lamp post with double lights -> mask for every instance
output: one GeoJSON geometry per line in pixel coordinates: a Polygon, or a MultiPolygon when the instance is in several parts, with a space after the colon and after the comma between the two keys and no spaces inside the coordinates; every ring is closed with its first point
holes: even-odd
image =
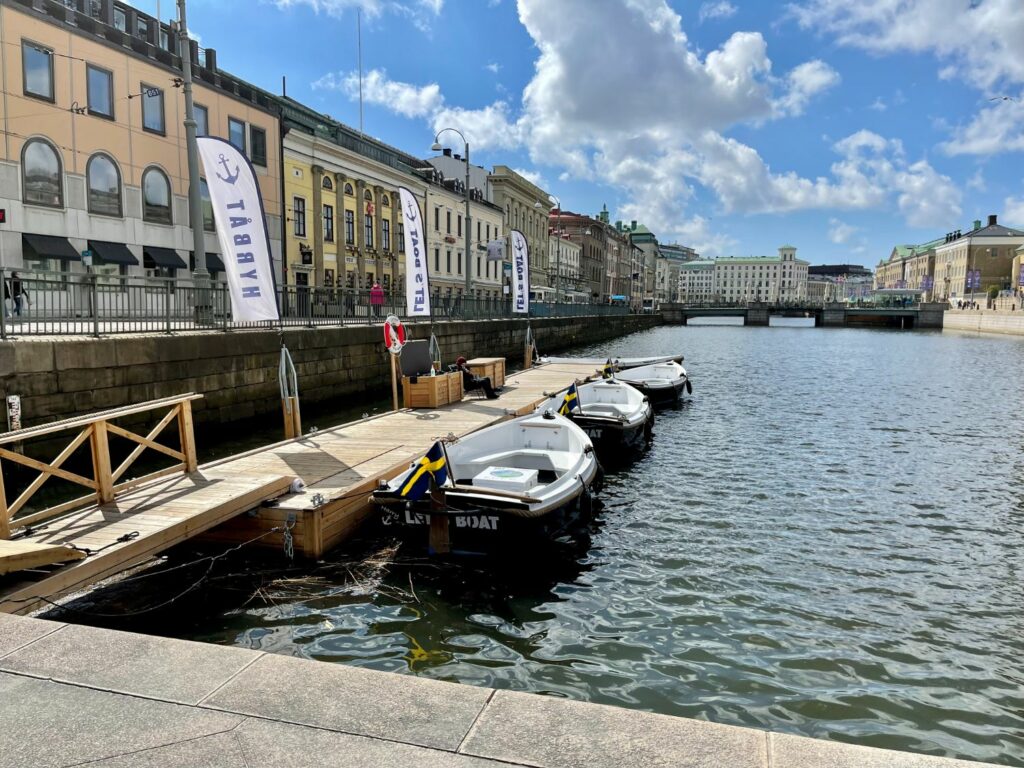
{"type": "Polygon", "coordinates": [[[465,181],[465,253],[464,257],[465,275],[465,298],[468,305],[472,292],[471,259],[470,247],[471,227],[470,204],[470,166],[469,143],[465,136],[458,129],[447,127],[437,132],[431,150],[436,152],[444,149],[439,141],[440,135],[449,130],[459,135],[464,143],[465,181]]]}

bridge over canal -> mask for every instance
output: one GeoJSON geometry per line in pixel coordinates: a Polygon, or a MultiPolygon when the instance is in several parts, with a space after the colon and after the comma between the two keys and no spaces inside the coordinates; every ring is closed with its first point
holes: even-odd
{"type": "Polygon", "coordinates": [[[659,311],[667,324],[687,324],[690,319],[705,317],[742,317],[746,326],[768,326],[772,317],[813,317],[816,326],[831,327],[854,326],[874,326],[910,329],[940,329],[943,325],[943,316],[947,305],[940,303],[917,303],[906,306],[884,306],[872,304],[847,304],[843,303],[792,305],[779,305],[753,302],[747,304],[667,303],[660,306],[659,311]]]}

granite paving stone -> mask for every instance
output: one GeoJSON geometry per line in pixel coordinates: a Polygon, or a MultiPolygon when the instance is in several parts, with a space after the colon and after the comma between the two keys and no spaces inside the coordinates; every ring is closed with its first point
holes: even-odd
{"type": "MultiPolygon", "coordinates": [[[[148,749],[88,763],[89,766],[99,766],[103,768],[250,768],[244,756],[240,742],[233,731],[179,742],[165,746],[148,749]]],[[[270,765],[270,763],[258,761],[252,765],[270,765]]]]}
{"type": "Polygon", "coordinates": [[[239,724],[243,719],[235,715],[145,699],[0,672],[0,768],[45,768],[70,765],[109,757],[227,731],[239,724]]]}
{"type": "Polygon", "coordinates": [[[44,622],[28,618],[0,612],[0,658],[59,629],[65,625],[58,623],[44,622]]]}
{"type": "Polygon", "coordinates": [[[179,702],[195,704],[214,691],[256,658],[254,652],[229,647],[106,630],[80,625],[68,625],[63,628],[0,660],[0,669],[48,677],[58,680],[179,702]]]}
{"type": "Polygon", "coordinates": [[[765,732],[530,694],[498,691],[482,715],[460,751],[471,755],[547,768],[652,768],[659,766],[678,768],[709,768],[721,766],[732,768],[764,768],[768,766],[765,732]]]}
{"type": "Polygon", "coordinates": [[[769,733],[769,746],[773,768],[806,768],[810,766],[833,768],[979,768],[990,764],[866,747],[784,734],[769,733]]]}
{"type": "Polygon", "coordinates": [[[455,751],[491,694],[491,690],[394,674],[280,656],[265,655],[202,704],[235,712],[455,751]]]}

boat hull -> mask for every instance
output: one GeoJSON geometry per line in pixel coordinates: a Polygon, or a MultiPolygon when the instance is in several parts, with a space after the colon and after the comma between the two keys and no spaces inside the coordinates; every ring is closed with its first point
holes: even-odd
{"type": "MultiPolygon", "coordinates": [[[[676,355],[660,356],[645,358],[612,358],[618,370],[625,370],[659,363],[672,362],[681,363],[684,359],[683,355],[676,355]]],[[[609,358],[563,357],[542,357],[539,362],[543,364],[569,364],[592,365],[599,367],[603,366],[609,358]]]]}
{"type": "Polygon", "coordinates": [[[628,451],[638,450],[647,445],[653,435],[651,418],[631,424],[624,424],[607,418],[589,417],[585,415],[573,415],[573,420],[591,439],[599,456],[606,462],[612,459],[619,458],[623,450],[628,451]]]}
{"type": "Polygon", "coordinates": [[[679,379],[678,381],[662,384],[655,384],[643,382],[628,382],[646,396],[652,405],[657,406],[673,405],[679,401],[685,388],[686,379],[679,379]]]}
{"type": "Polygon", "coordinates": [[[584,490],[538,517],[525,517],[511,513],[499,505],[467,503],[459,508],[450,507],[442,511],[432,511],[428,501],[384,508],[380,523],[388,530],[398,535],[415,547],[423,547],[431,554],[438,554],[431,545],[431,526],[434,515],[447,520],[448,554],[473,556],[535,548],[540,543],[550,542],[589,521],[593,511],[593,498],[589,484],[584,490]]]}

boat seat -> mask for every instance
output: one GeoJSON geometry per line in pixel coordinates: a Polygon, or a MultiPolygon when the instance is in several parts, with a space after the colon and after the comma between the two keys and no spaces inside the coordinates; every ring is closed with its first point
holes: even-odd
{"type": "Polygon", "coordinates": [[[535,469],[539,471],[552,471],[557,473],[564,470],[556,466],[548,451],[536,449],[522,449],[513,451],[508,451],[477,457],[470,462],[459,463],[463,467],[485,468],[489,466],[502,466],[523,469],[535,469]]]}
{"type": "Polygon", "coordinates": [[[607,403],[596,402],[583,405],[584,413],[592,415],[598,415],[616,417],[620,415],[620,406],[607,403]]]}

